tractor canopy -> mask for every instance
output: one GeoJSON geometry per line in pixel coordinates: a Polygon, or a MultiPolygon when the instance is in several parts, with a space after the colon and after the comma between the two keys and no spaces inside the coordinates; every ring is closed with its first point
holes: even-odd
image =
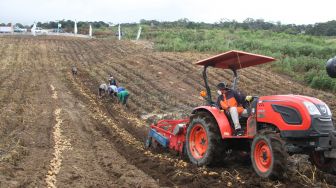
{"type": "Polygon", "coordinates": [[[235,50],[231,50],[231,51],[226,52],[206,59],[199,61],[196,63],[197,65],[210,66],[217,68],[228,69],[237,70],[239,69],[266,63],[271,62],[277,60],[274,58],[270,57],[251,53],[240,51],[235,50]]]}

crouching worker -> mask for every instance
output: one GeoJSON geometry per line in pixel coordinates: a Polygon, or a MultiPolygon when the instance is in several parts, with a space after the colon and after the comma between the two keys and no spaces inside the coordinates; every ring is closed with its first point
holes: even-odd
{"type": "Polygon", "coordinates": [[[121,104],[126,105],[128,97],[129,97],[129,92],[125,89],[122,90],[117,93],[117,94],[119,102],[119,103],[123,103],[121,104]]]}
{"type": "Polygon", "coordinates": [[[99,97],[101,97],[107,93],[108,92],[108,88],[107,84],[102,84],[99,86],[98,93],[99,97]]]}
{"type": "Polygon", "coordinates": [[[239,116],[248,117],[248,115],[247,110],[242,107],[246,105],[246,100],[250,100],[253,98],[250,96],[246,97],[246,96],[234,90],[230,89],[226,83],[222,82],[217,85],[219,97],[218,100],[218,104],[221,108],[229,113],[233,122],[235,130],[235,135],[237,136],[241,136],[245,133],[244,132],[241,127],[239,120],[239,116]]]}
{"type": "Polygon", "coordinates": [[[117,96],[118,90],[117,86],[115,85],[109,85],[108,88],[108,92],[110,96],[117,96]]]}

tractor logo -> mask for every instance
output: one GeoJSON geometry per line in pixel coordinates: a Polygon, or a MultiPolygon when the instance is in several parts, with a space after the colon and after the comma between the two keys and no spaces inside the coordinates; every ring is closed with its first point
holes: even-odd
{"type": "Polygon", "coordinates": [[[265,110],[263,109],[259,109],[261,110],[257,110],[257,117],[260,118],[265,118],[265,110]]]}

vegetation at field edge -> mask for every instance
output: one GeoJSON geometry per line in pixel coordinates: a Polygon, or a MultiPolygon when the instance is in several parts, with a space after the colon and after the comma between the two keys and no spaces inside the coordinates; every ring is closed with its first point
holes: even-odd
{"type": "Polygon", "coordinates": [[[212,29],[199,29],[177,28],[161,28],[146,26],[143,30],[142,39],[153,41],[157,50],[164,51],[169,51],[180,52],[189,51],[213,53],[220,53],[229,50],[234,49],[257,53],[274,57],[278,60],[274,63],[267,65],[272,70],[292,77],[294,80],[302,82],[314,88],[336,92],[336,80],[328,77],[325,70],[325,62],[336,55],[336,42],[331,37],[321,37],[305,35],[296,35],[276,32],[265,30],[260,30],[228,29],[220,29],[216,28],[212,29]]]}

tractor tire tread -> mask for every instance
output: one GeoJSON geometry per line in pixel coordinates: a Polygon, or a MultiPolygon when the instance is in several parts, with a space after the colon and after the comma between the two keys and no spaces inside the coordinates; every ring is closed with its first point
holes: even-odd
{"type": "MultiPolygon", "coordinates": [[[[194,159],[189,151],[188,140],[186,138],[187,151],[187,155],[189,159],[192,163],[198,165],[196,166],[210,165],[214,164],[218,162],[218,160],[222,159],[221,155],[222,155],[223,148],[223,144],[220,133],[219,129],[215,120],[208,113],[202,112],[194,116],[193,117],[190,121],[189,127],[193,126],[194,122],[200,122],[205,125],[204,126],[208,133],[208,139],[209,137],[208,144],[209,142],[207,154],[208,152],[209,154],[204,159],[197,161],[199,160],[194,159]]],[[[190,131],[187,131],[187,137],[188,138],[188,132],[190,131]]]]}
{"type": "Polygon", "coordinates": [[[283,140],[281,139],[279,135],[274,132],[269,131],[265,131],[260,133],[254,138],[257,139],[261,139],[268,140],[267,142],[270,146],[272,151],[273,163],[271,168],[269,172],[265,173],[259,172],[255,164],[254,159],[253,153],[255,145],[253,140],[251,155],[252,163],[256,172],[261,176],[266,178],[275,179],[281,179],[286,171],[288,162],[287,159],[288,159],[288,155],[285,149],[283,140]]]}

